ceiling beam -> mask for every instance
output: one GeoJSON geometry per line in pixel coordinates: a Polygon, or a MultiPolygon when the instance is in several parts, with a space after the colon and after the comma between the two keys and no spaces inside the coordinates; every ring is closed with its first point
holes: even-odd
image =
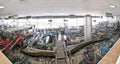
{"type": "MultiPolygon", "coordinates": [[[[18,17],[15,19],[48,19],[61,18],[84,18],[86,16],[74,15],[62,15],[60,16],[30,16],[18,17]]],[[[101,18],[103,16],[92,16],[92,18],[101,18]]],[[[9,18],[3,18],[6,19],[12,19],[8,17],[9,18]]],[[[14,19],[14,18],[13,17],[13,19],[14,19]]]]}

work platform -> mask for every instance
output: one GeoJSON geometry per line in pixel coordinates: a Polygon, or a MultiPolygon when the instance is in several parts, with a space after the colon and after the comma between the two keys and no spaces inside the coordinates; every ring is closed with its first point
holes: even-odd
{"type": "Polygon", "coordinates": [[[66,64],[66,58],[64,50],[64,46],[63,42],[58,40],[56,44],[57,50],[57,56],[56,54],[57,58],[57,64],[66,64]]]}
{"type": "Polygon", "coordinates": [[[118,58],[120,54],[120,37],[118,40],[109,51],[98,63],[99,64],[116,64],[118,58]]]}
{"type": "Polygon", "coordinates": [[[68,64],[68,58],[66,54],[65,47],[65,45],[62,41],[58,40],[57,41],[56,45],[57,49],[56,59],[57,61],[56,60],[57,64],[68,64]]]}

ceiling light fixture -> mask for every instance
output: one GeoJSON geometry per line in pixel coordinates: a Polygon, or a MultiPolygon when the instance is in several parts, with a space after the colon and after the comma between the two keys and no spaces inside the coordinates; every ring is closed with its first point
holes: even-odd
{"type": "Polygon", "coordinates": [[[4,8],[4,6],[0,6],[0,8],[4,8]]]}
{"type": "Polygon", "coordinates": [[[114,5],[109,6],[112,8],[113,8],[117,7],[114,5]]]}

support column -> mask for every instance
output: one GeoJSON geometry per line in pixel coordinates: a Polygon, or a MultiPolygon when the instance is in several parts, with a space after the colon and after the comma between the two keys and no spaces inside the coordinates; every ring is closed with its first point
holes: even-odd
{"type": "Polygon", "coordinates": [[[86,14],[85,19],[84,32],[85,41],[87,42],[88,41],[92,40],[92,19],[91,15],[87,15],[86,14]]]}

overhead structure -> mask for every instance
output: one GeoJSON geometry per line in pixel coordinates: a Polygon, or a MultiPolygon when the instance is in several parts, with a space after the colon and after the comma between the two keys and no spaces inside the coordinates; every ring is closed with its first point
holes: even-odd
{"type": "MultiPolygon", "coordinates": [[[[82,15],[44,15],[42,16],[25,16],[19,17],[19,16],[15,19],[27,19],[25,18],[29,19],[27,18],[38,19],[42,19],[40,18],[44,19],[42,18],[46,19],[55,18],[84,18],[86,16],[82,15]]],[[[92,16],[92,18],[99,18],[103,17],[99,15],[97,16],[92,16]]],[[[10,19],[8,16],[8,18],[5,17],[4,19],[10,19]]],[[[11,16],[9,17],[14,17],[15,16],[11,16]]],[[[0,17],[0,19],[1,19],[1,18],[0,17]]],[[[51,21],[51,20],[50,19],[50,21],[51,21]]]]}

